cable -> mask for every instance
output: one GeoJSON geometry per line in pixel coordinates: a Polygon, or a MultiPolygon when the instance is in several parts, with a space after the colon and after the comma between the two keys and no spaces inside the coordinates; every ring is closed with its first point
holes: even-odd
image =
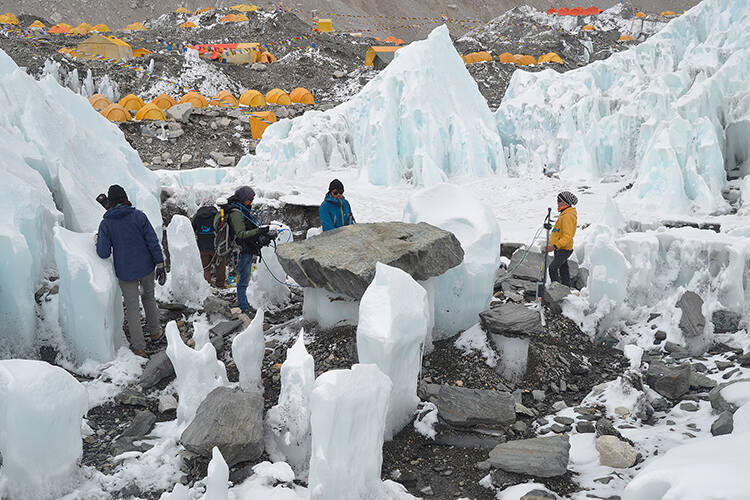
{"type": "Polygon", "coordinates": [[[522,257],[518,264],[511,269],[507,269],[507,275],[497,281],[497,283],[501,283],[508,279],[512,278],[512,272],[516,270],[524,261],[526,257],[530,251],[531,247],[536,240],[539,234],[544,228],[542,225],[536,233],[530,243],[526,248],[522,257]]]}

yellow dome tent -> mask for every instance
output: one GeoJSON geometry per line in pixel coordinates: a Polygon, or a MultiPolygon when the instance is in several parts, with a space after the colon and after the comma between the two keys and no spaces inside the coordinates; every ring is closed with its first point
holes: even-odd
{"type": "Polygon", "coordinates": [[[88,99],[93,108],[97,111],[101,111],[107,107],[112,104],[110,100],[104,96],[98,93],[97,93],[88,98],[88,99]]]}
{"type": "Polygon", "coordinates": [[[140,31],[147,30],[146,26],[142,23],[141,22],[138,22],[127,25],[124,29],[124,31],[140,31]]]}
{"type": "Polygon", "coordinates": [[[246,15],[242,14],[227,14],[218,21],[221,22],[233,22],[237,23],[242,22],[249,21],[249,19],[246,15]]]}
{"type": "Polygon", "coordinates": [[[290,94],[290,98],[293,103],[297,103],[309,105],[315,103],[313,95],[307,88],[298,87],[293,90],[290,94]]]}
{"type": "Polygon", "coordinates": [[[255,12],[259,11],[257,5],[239,4],[234,6],[230,7],[233,11],[234,10],[242,12],[255,12]]]}
{"type": "Polygon", "coordinates": [[[135,117],[136,120],[159,120],[161,121],[166,120],[166,116],[163,110],[157,105],[152,103],[148,103],[140,109],[137,113],[135,117]]]}
{"type": "Polygon", "coordinates": [[[132,57],[132,49],[130,45],[117,38],[104,36],[96,33],[84,41],[78,44],[77,50],[83,57],[93,58],[97,56],[101,56],[108,59],[127,59],[132,57]]]}
{"type": "Polygon", "coordinates": [[[238,100],[229,92],[225,90],[222,90],[213,97],[209,104],[209,105],[213,106],[232,107],[237,107],[239,104],[238,100]]]}
{"type": "Polygon", "coordinates": [[[492,56],[488,52],[484,51],[474,52],[462,56],[462,58],[466,64],[472,64],[480,62],[488,61],[492,61],[492,56]]]}
{"type": "Polygon", "coordinates": [[[96,32],[102,33],[109,32],[111,31],[109,27],[107,25],[103,24],[97,24],[91,28],[91,31],[96,32]]]}
{"type": "Polygon", "coordinates": [[[581,31],[596,31],[596,28],[592,25],[586,25],[581,28],[581,31]]]}
{"type": "Polygon", "coordinates": [[[248,90],[241,95],[239,100],[240,104],[251,107],[265,107],[266,103],[265,96],[257,90],[248,90]]]}
{"type": "Polygon", "coordinates": [[[189,21],[185,22],[180,25],[179,24],[179,28],[194,28],[198,27],[192,22],[189,21]]]}
{"type": "Polygon", "coordinates": [[[64,34],[69,32],[72,28],[73,27],[69,25],[64,23],[60,23],[55,25],[48,30],[48,34],[64,34]]]}
{"type": "Polygon", "coordinates": [[[88,34],[91,30],[92,26],[87,23],[82,23],[77,26],[69,31],[69,34],[74,35],[88,34]]]}
{"type": "Polygon", "coordinates": [[[182,14],[189,14],[192,12],[187,9],[183,7],[181,7],[176,9],[175,13],[182,14]]]}
{"type": "Polygon", "coordinates": [[[516,54],[514,57],[515,61],[514,60],[515,64],[522,66],[532,65],[536,65],[537,61],[533,56],[527,55],[516,54]]]}
{"type": "Polygon", "coordinates": [[[546,63],[553,63],[564,64],[562,59],[558,54],[554,52],[550,52],[539,57],[538,62],[539,64],[546,63]]]}
{"type": "Polygon", "coordinates": [[[155,105],[164,110],[166,110],[173,106],[177,104],[177,101],[168,95],[164,93],[162,93],[150,102],[155,105]]]}
{"type": "Polygon", "coordinates": [[[673,11],[664,11],[660,13],[661,16],[666,17],[672,17],[676,15],[677,14],[673,11]]]}
{"type": "Polygon", "coordinates": [[[251,128],[252,139],[261,139],[267,127],[278,120],[272,111],[265,111],[263,112],[254,112],[249,115],[249,119],[251,128]]]}
{"type": "Polygon", "coordinates": [[[640,11],[635,14],[635,17],[640,18],[647,18],[647,14],[646,14],[643,12],[640,11]]]}
{"type": "Polygon", "coordinates": [[[208,106],[208,101],[205,97],[200,94],[196,92],[191,91],[186,94],[181,98],[180,103],[190,103],[193,107],[200,108],[204,108],[208,106]]]}
{"type": "Polygon", "coordinates": [[[110,121],[121,122],[126,122],[131,120],[131,116],[129,112],[121,105],[116,103],[112,103],[100,112],[104,117],[110,121]]]}
{"type": "Polygon", "coordinates": [[[275,88],[266,93],[265,98],[267,103],[275,104],[280,105],[290,105],[291,101],[290,97],[287,93],[282,90],[278,88],[275,88]]]}
{"type": "Polygon", "coordinates": [[[139,97],[132,94],[128,94],[119,101],[119,104],[124,108],[129,111],[137,111],[141,109],[145,105],[143,100],[139,97]]]}
{"type": "Polygon", "coordinates": [[[36,20],[28,27],[31,29],[44,28],[46,27],[44,23],[43,24],[40,20],[36,20]]]}
{"type": "Polygon", "coordinates": [[[275,62],[276,62],[277,58],[270,53],[271,52],[265,51],[264,52],[257,56],[256,61],[261,63],[268,64],[275,62]]]}
{"type": "Polygon", "coordinates": [[[505,52],[505,53],[500,54],[499,59],[501,63],[515,63],[515,56],[509,52],[505,52]]]}
{"type": "Polygon", "coordinates": [[[626,34],[624,35],[623,35],[618,38],[618,41],[634,41],[634,39],[630,34],[626,34]]]}
{"type": "Polygon", "coordinates": [[[0,16],[0,24],[20,25],[19,24],[19,22],[17,18],[14,14],[10,13],[6,13],[1,15],[0,16]]]}

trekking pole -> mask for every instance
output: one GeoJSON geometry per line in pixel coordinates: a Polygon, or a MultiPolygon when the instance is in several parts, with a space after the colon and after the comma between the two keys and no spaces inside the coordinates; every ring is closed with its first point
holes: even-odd
{"type": "Polygon", "coordinates": [[[547,272],[547,262],[548,258],[546,250],[549,244],[549,240],[550,230],[552,229],[551,220],[551,208],[548,208],[548,212],[544,221],[543,227],[546,231],[546,236],[545,243],[542,254],[543,258],[542,274],[541,279],[537,284],[537,301],[539,304],[540,315],[542,324],[545,327],[546,321],[544,314],[544,296],[547,272]]]}

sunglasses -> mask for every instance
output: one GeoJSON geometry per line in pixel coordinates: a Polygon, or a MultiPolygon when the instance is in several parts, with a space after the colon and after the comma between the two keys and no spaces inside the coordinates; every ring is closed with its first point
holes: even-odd
{"type": "Polygon", "coordinates": [[[330,193],[334,196],[338,196],[339,194],[343,195],[344,193],[344,191],[343,190],[339,192],[338,190],[334,190],[330,193]]]}

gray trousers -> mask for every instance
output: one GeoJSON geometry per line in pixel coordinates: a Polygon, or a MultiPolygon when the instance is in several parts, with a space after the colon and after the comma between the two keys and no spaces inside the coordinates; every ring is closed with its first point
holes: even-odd
{"type": "Polygon", "coordinates": [[[119,280],[119,282],[124,300],[125,313],[129,330],[132,349],[137,350],[145,350],[146,346],[140,319],[140,313],[139,294],[144,307],[146,318],[146,325],[147,329],[152,336],[159,332],[159,316],[158,309],[154,294],[155,285],[154,276],[154,271],[148,275],[138,280],[128,281],[119,280]]]}

